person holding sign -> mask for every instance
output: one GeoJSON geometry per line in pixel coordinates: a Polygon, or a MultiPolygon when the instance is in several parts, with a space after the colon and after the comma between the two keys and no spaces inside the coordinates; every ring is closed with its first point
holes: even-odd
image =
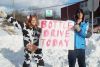
{"type": "Polygon", "coordinates": [[[85,58],[85,45],[86,47],[85,38],[89,37],[88,36],[87,34],[89,26],[88,22],[85,22],[84,19],[84,13],[82,9],[78,9],[75,14],[75,21],[74,30],[75,34],[74,45],[74,50],[69,50],[68,53],[68,57],[69,67],[75,67],[76,60],[77,58],[79,67],[86,67],[85,58]]]}
{"type": "Polygon", "coordinates": [[[26,48],[24,49],[25,55],[25,60],[23,64],[23,67],[30,67],[30,64],[33,57],[34,59],[37,63],[37,67],[41,66],[42,67],[44,66],[44,60],[42,58],[42,49],[40,48],[38,48],[40,35],[41,35],[41,28],[38,27],[38,20],[37,16],[31,16],[31,15],[27,17],[27,21],[24,23],[18,21],[12,17],[8,15],[3,11],[0,11],[0,17],[4,18],[9,22],[13,24],[13,25],[19,29],[21,29],[23,34],[24,47],[26,48]]]}

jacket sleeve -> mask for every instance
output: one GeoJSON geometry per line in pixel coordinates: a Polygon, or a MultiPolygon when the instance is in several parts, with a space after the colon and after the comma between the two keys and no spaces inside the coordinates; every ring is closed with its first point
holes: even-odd
{"type": "Polygon", "coordinates": [[[88,23],[86,23],[80,27],[82,29],[77,33],[84,38],[86,38],[88,29],[89,27],[88,23]]]}
{"type": "Polygon", "coordinates": [[[19,29],[21,29],[25,26],[24,25],[22,22],[18,21],[12,17],[8,15],[6,18],[8,22],[13,24],[13,25],[19,29]]]}

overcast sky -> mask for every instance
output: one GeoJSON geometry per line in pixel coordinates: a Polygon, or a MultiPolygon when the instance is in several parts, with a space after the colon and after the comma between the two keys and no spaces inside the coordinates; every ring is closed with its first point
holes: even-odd
{"type": "MultiPolygon", "coordinates": [[[[71,3],[80,1],[82,0],[14,0],[15,8],[25,8],[34,7],[38,8],[39,7],[40,8],[52,6],[58,5],[71,3]]],[[[0,2],[0,6],[4,6],[8,7],[13,8],[12,4],[13,2],[13,0],[3,0],[0,2]]]]}
{"type": "Polygon", "coordinates": [[[72,3],[76,3],[76,2],[83,1],[83,0],[3,0],[0,2],[0,10],[3,10],[6,11],[7,13],[11,13],[13,11],[14,8],[15,10],[23,10],[24,9],[25,12],[28,8],[31,8],[32,9],[44,8],[44,7],[47,7],[46,9],[51,9],[52,10],[55,11],[58,16],[61,16],[61,8],[66,6],[66,5],[72,4],[72,3]],[[47,8],[52,6],[57,6],[57,7],[53,7],[53,8],[47,8]],[[13,1],[14,1],[14,6],[13,6],[13,1]],[[66,5],[63,5],[63,4],[66,4],[66,5]],[[60,6],[57,6],[57,5],[60,5],[60,6]],[[62,6],[61,5],[62,5],[62,6]]]}

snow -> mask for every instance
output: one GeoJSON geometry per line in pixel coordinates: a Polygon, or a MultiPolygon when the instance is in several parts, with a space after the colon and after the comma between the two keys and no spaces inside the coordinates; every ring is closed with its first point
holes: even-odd
{"type": "MultiPolygon", "coordinates": [[[[22,64],[24,60],[24,51],[23,42],[23,38],[21,34],[22,33],[14,34],[8,34],[8,32],[3,30],[0,26],[0,67],[22,67],[22,64]]],[[[91,38],[86,39],[87,43],[86,48],[86,61],[87,67],[99,67],[100,65],[100,34],[93,34],[91,38]]],[[[45,63],[45,67],[68,67],[68,63],[67,54],[68,54],[67,50],[53,50],[49,49],[47,50],[43,49],[43,56],[45,63]]],[[[34,61],[34,59],[31,64],[33,66],[31,67],[36,67],[36,65],[34,61]]],[[[76,67],[78,67],[78,65],[76,62],[76,67]]],[[[18,29],[16,33],[19,32],[18,29]]]]}

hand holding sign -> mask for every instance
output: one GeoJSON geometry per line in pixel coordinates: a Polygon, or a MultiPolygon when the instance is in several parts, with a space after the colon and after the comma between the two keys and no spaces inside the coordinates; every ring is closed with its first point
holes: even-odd
{"type": "Polygon", "coordinates": [[[79,32],[81,30],[79,25],[77,23],[74,27],[75,31],[79,32]]]}
{"type": "Polygon", "coordinates": [[[26,47],[26,49],[27,49],[32,52],[35,52],[36,51],[38,47],[35,45],[31,43],[28,43],[26,47]]]}

